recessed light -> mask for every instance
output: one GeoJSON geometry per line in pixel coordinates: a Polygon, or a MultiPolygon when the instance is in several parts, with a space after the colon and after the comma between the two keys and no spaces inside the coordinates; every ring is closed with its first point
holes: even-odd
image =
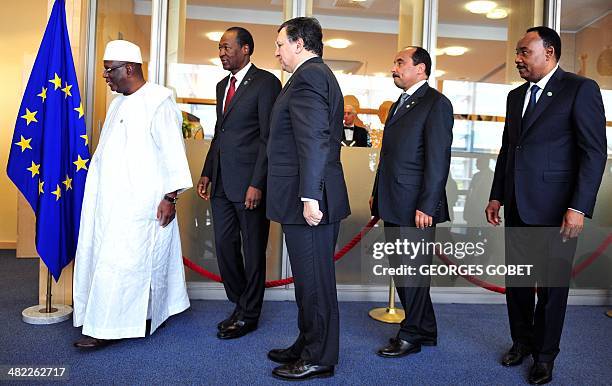
{"type": "Polygon", "coordinates": [[[389,75],[388,73],[380,72],[377,72],[373,73],[373,76],[378,77],[388,77],[389,75]]]}
{"type": "Polygon", "coordinates": [[[338,49],[342,49],[346,48],[352,44],[352,42],[348,40],[344,39],[330,39],[325,42],[325,45],[329,46],[329,47],[338,49]]]}
{"type": "Polygon", "coordinates": [[[486,14],[486,17],[490,19],[502,19],[507,17],[508,16],[508,12],[506,9],[502,8],[495,8],[486,14]]]}
{"type": "Polygon", "coordinates": [[[468,48],[460,46],[451,46],[444,48],[445,55],[454,56],[460,56],[464,54],[468,51],[468,48]]]}
{"type": "Polygon", "coordinates": [[[210,40],[215,42],[219,42],[224,33],[225,32],[216,31],[212,31],[214,32],[209,32],[204,35],[210,40]]]}
{"type": "Polygon", "coordinates": [[[220,58],[216,57],[217,58],[211,58],[209,61],[215,65],[218,66],[222,66],[222,63],[220,58]]]}
{"type": "Polygon", "coordinates": [[[440,56],[445,54],[445,49],[443,48],[436,48],[435,50],[435,54],[436,56],[440,56]]]}
{"type": "Polygon", "coordinates": [[[495,8],[497,7],[497,3],[493,1],[472,1],[465,4],[465,8],[472,13],[481,14],[485,14],[491,11],[495,8]]]}
{"type": "Polygon", "coordinates": [[[434,77],[440,77],[444,75],[445,73],[446,75],[446,71],[438,69],[434,71],[434,77]]]}

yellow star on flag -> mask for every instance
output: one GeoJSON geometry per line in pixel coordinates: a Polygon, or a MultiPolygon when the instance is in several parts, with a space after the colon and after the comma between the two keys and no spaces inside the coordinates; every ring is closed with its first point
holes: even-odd
{"type": "Polygon", "coordinates": [[[77,168],[76,170],[77,172],[82,169],[88,170],[86,164],[89,159],[82,159],[80,155],[78,155],[78,159],[77,160],[73,162],[76,166],[77,168]]]}
{"type": "Polygon", "coordinates": [[[59,184],[56,185],[56,190],[52,192],[51,193],[56,196],[56,201],[58,201],[60,199],[61,195],[61,190],[59,186],[59,184]]]}
{"type": "Polygon", "coordinates": [[[25,170],[27,170],[31,172],[32,174],[32,179],[35,175],[40,174],[40,164],[35,164],[34,161],[31,161],[31,166],[25,170]]]}
{"type": "Polygon", "coordinates": [[[88,138],[87,134],[82,135],[80,137],[84,139],[85,143],[85,146],[89,145],[88,144],[88,138]]]}
{"type": "Polygon", "coordinates": [[[41,93],[40,93],[36,95],[42,98],[42,102],[44,103],[47,96],[47,94],[46,96],[47,88],[43,87],[42,86],[42,90],[41,93]]]}
{"type": "Polygon", "coordinates": [[[40,181],[39,179],[38,186],[38,191],[39,195],[44,193],[43,187],[44,185],[44,181],[40,181]]]}
{"type": "Polygon", "coordinates": [[[32,149],[30,142],[32,139],[33,138],[25,139],[22,135],[21,137],[20,135],[21,139],[20,141],[15,143],[17,145],[21,147],[21,151],[23,152],[27,149],[32,149]]]}
{"type": "Polygon", "coordinates": [[[75,108],[73,109],[79,113],[79,117],[77,118],[80,118],[84,116],[84,111],[83,107],[82,102],[81,102],[78,108],[75,108]]]}
{"type": "Polygon", "coordinates": [[[65,179],[62,183],[65,185],[65,189],[66,191],[72,189],[72,180],[67,174],[66,176],[66,181],[65,179]]]}
{"type": "Polygon", "coordinates": [[[70,90],[73,86],[67,84],[69,83],[65,82],[65,87],[61,89],[65,94],[65,98],[69,97],[67,96],[72,96],[70,90]]]}
{"type": "Polygon", "coordinates": [[[49,80],[49,82],[53,83],[55,87],[54,86],[54,90],[56,90],[61,87],[61,78],[56,74],[58,73],[54,73],[54,79],[49,80]]]}
{"type": "Polygon", "coordinates": [[[26,114],[21,116],[21,118],[25,119],[28,127],[31,122],[38,122],[35,116],[37,113],[37,111],[31,112],[27,107],[26,109],[26,114]]]}

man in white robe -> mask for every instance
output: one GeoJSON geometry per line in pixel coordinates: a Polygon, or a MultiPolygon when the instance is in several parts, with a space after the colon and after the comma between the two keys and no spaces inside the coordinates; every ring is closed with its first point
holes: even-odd
{"type": "Polygon", "coordinates": [[[132,43],[122,40],[108,42],[104,57],[104,76],[110,89],[120,94],[111,102],[96,151],[89,165],[80,224],[80,231],[76,255],[73,292],[74,304],[74,327],[82,327],[83,337],[74,345],[83,348],[103,347],[109,340],[145,336],[147,318],[151,320],[151,334],[170,316],[184,311],[190,304],[187,296],[178,225],[175,216],[175,204],[178,194],[192,186],[181,130],[181,114],[172,98],[171,90],[145,81],[142,74],[140,49],[132,43]]]}

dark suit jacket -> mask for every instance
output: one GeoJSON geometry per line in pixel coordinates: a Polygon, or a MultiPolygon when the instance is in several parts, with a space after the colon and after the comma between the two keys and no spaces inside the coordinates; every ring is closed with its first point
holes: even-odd
{"type": "Polygon", "coordinates": [[[393,104],[385,125],[379,163],[374,185],[372,214],[381,218],[387,222],[405,226],[415,226],[415,213],[417,209],[433,217],[434,224],[450,220],[445,189],[450,166],[452,135],[452,129],[454,121],[452,105],[446,97],[425,83],[401,105],[393,104]]]}
{"type": "Polygon", "coordinates": [[[507,109],[502,144],[497,161],[490,198],[505,203],[516,202],[516,208],[523,222],[529,224],[559,226],[567,209],[572,208],[583,212],[588,217],[592,216],[597,194],[605,167],[607,156],[604,107],[598,85],[592,80],[566,72],[559,68],[549,80],[525,126],[521,127],[523,104],[530,83],[524,84],[510,92],[507,99],[507,109]]]}
{"type": "Polygon", "coordinates": [[[347,191],[340,159],[340,144],[343,127],[343,96],[335,77],[319,56],[303,63],[293,74],[280,93],[272,110],[270,121],[270,137],[268,143],[268,178],[267,215],[269,219],[284,224],[299,224],[306,225],[303,215],[302,197],[316,199],[324,215],[321,224],[336,222],[350,215],[347,191]]]}
{"type": "MultiPolygon", "coordinates": [[[[368,147],[368,133],[366,129],[358,126],[353,126],[353,140],[354,142],[353,147],[368,147]]],[[[348,127],[343,127],[342,136],[342,141],[347,145],[345,146],[350,146],[351,141],[347,141],[345,135],[344,129],[348,127]]]]}
{"type": "Polygon", "coordinates": [[[219,82],[216,87],[217,117],[214,136],[203,168],[202,175],[211,178],[211,193],[214,194],[216,183],[218,179],[219,163],[222,176],[223,187],[229,200],[235,202],[240,202],[244,201],[248,186],[252,186],[264,191],[266,187],[267,161],[266,148],[269,132],[269,122],[270,112],[281,87],[280,81],[270,72],[260,69],[252,65],[238,87],[224,114],[223,107],[225,89],[229,80],[229,75],[219,82]]]}

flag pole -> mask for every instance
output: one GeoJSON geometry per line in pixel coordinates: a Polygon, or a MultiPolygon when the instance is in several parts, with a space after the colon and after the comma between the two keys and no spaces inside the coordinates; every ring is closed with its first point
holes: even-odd
{"type": "Polygon", "coordinates": [[[53,308],[52,305],[51,301],[52,295],[52,276],[50,270],[46,270],[48,271],[47,278],[47,284],[46,303],[44,313],[50,314],[49,313],[57,312],[57,308],[53,308]]]}
{"type": "Polygon", "coordinates": [[[72,307],[61,304],[52,304],[52,277],[51,272],[47,267],[47,286],[45,306],[38,305],[29,307],[22,311],[22,319],[25,323],[37,325],[48,325],[62,322],[70,318],[72,313],[72,307]]]}

